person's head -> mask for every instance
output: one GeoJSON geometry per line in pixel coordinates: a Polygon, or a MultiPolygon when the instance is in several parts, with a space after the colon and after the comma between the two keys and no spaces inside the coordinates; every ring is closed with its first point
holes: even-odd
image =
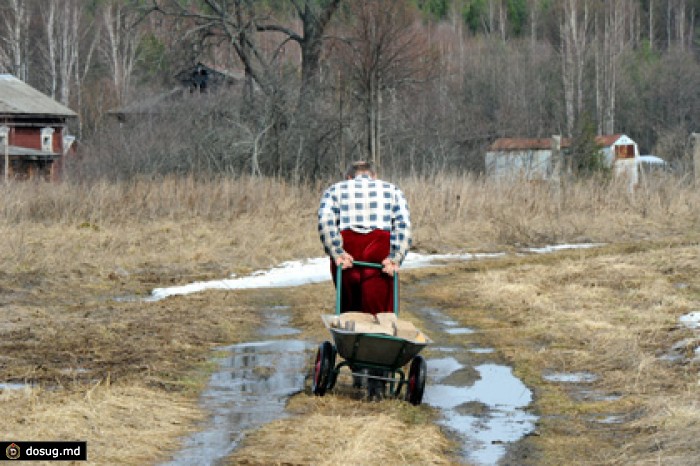
{"type": "Polygon", "coordinates": [[[357,176],[362,175],[368,175],[372,178],[375,178],[376,174],[372,167],[371,162],[363,161],[354,161],[349,167],[346,173],[346,179],[353,179],[357,176]]]}

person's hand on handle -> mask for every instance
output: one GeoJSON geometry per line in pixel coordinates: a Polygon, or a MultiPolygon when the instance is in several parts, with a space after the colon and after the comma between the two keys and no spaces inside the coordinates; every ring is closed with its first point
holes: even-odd
{"type": "Polygon", "coordinates": [[[343,253],[335,259],[335,264],[343,269],[347,269],[352,267],[353,266],[353,262],[354,260],[352,256],[347,253],[343,253]]]}
{"type": "Polygon", "coordinates": [[[390,259],[386,258],[381,263],[383,267],[382,270],[383,272],[389,274],[387,275],[393,276],[399,269],[399,265],[395,263],[390,259]]]}

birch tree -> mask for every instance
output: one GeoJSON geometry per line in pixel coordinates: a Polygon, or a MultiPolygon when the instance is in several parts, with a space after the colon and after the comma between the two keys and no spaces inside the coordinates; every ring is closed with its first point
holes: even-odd
{"type": "Polygon", "coordinates": [[[65,105],[69,104],[72,86],[77,83],[76,76],[76,68],[78,64],[81,37],[80,30],[83,14],[84,3],[79,0],[47,0],[41,14],[45,31],[46,47],[45,53],[46,59],[46,66],[49,76],[49,85],[50,95],[65,105]]]}
{"type": "Polygon", "coordinates": [[[3,46],[0,51],[1,64],[10,72],[23,81],[27,81],[28,77],[28,55],[27,51],[28,41],[29,11],[29,2],[26,0],[6,0],[7,4],[3,18],[3,29],[0,33],[0,40],[3,46]]]}
{"type": "Polygon", "coordinates": [[[50,96],[55,99],[58,80],[56,65],[56,17],[56,1],[51,0],[47,3],[47,7],[42,12],[42,17],[45,29],[47,42],[46,59],[50,82],[49,87],[50,96]]]}
{"type": "Polygon", "coordinates": [[[633,19],[636,14],[634,3],[628,0],[619,0],[615,2],[607,2],[603,5],[602,10],[597,12],[595,25],[596,45],[595,50],[596,92],[597,128],[598,134],[614,134],[615,128],[616,90],[621,57],[625,49],[633,37],[633,33],[626,27],[633,19]]]}
{"type": "Polygon", "coordinates": [[[138,47],[143,35],[142,29],[138,27],[139,21],[142,17],[142,13],[125,5],[119,0],[113,0],[104,5],[102,12],[102,21],[105,32],[105,38],[102,49],[102,54],[110,70],[116,99],[119,104],[123,104],[130,92],[132,75],[138,58],[138,47]]]}
{"type": "Polygon", "coordinates": [[[589,0],[563,0],[563,4],[559,30],[560,34],[560,44],[559,51],[561,59],[563,88],[566,120],[565,125],[567,136],[571,136],[578,116],[583,111],[584,95],[584,73],[587,54],[590,43],[592,22],[589,13],[589,0]]]}

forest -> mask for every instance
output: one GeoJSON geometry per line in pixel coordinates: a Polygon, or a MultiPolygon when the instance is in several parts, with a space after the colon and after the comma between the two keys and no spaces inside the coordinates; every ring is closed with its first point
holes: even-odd
{"type": "Polygon", "coordinates": [[[349,160],[370,159],[384,172],[396,176],[459,172],[482,173],[485,148],[498,137],[549,137],[556,134],[574,139],[574,150],[587,151],[594,135],[625,133],[638,143],[642,154],[655,154],[669,161],[682,173],[690,170],[689,136],[700,128],[700,0],[68,0],[0,0],[0,73],[11,73],[80,114],[69,130],[79,139],[80,155],[66,173],[76,178],[124,179],[184,174],[205,177],[225,175],[275,176],[299,182],[338,175],[349,160]],[[180,78],[200,62],[227,77],[225,85],[185,87],[180,78]]]}

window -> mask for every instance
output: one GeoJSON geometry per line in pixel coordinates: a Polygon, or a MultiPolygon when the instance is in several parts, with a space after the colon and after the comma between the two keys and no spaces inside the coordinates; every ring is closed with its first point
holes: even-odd
{"type": "Polygon", "coordinates": [[[9,146],[9,136],[10,128],[6,126],[0,126],[0,149],[4,149],[8,144],[9,146]]]}
{"type": "Polygon", "coordinates": [[[41,131],[41,150],[45,152],[53,152],[53,138],[54,128],[43,128],[41,131]]]}
{"type": "Polygon", "coordinates": [[[614,147],[616,159],[630,159],[635,157],[634,145],[619,145],[614,147]]]}

